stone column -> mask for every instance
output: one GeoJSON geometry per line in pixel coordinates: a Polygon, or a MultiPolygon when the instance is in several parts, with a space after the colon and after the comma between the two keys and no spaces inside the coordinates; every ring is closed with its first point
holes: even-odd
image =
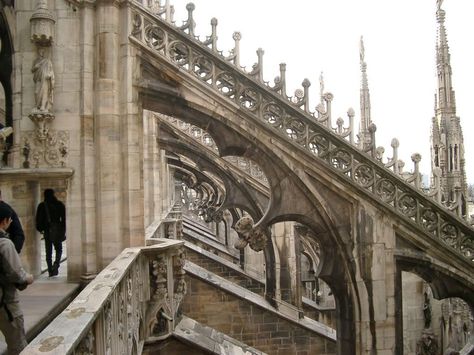
{"type": "Polygon", "coordinates": [[[79,110],[80,120],[79,133],[80,131],[79,145],[77,177],[72,180],[68,197],[69,204],[68,215],[68,229],[76,230],[77,239],[68,238],[68,279],[81,279],[86,282],[94,277],[99,272],[97,244],[96,197],[96,190],[95,186],[97,179],[94,140],[94,97],[95,39],[95,34],[93,30],[95,23],[95,11],[92,5],[80,8],[80,41],[81,53],[80,58],[81,68],[80,79],[81,83],[80,94],[81,98],[79,110]]]}
{"type": "Polygon", "coordinates": [[[119,40],[120,10],[116,2],[101,0],[96,2],[95,66],[95,98],[94,105],[95,167],[96,173],[95,196],[96,227],[97,239],[96,243],[98,266],[99,270],[109,264],[113,258],[123,250],[122,231],[122,168],[121,133],[119,59],[119,40]]]}
{"type": "Polygon", "coordinates": [[[289,222],[275,224],[272,231],[279,256],[279,262],[277,266],[279,277],[279,292],[281,296],[281,300],[289,303],[301,309],[301,284],[300,265],[297,265],[297,260],[299,263],[299,256],[296,255],[296,249],[294,227],[294,223],[289,222]]]}
{"type": "Polygon", "coordinates": [[[15,203],[19,206],[16,210],[21,220],[23,229],[25,234],[25,242],[21,254],[22,263],[25,270],[34,275],[35,277],[41,275],[41,235],[36,231],[35,220],[36,208],[41,201],[40,181],[32,181],[30,182],[25,182],[20,185],[12,185],[12,196],[15,203]]]}
{"type": "Polygon", "coordinates": [[[120,31],[119,44],[119,73],[120,107],[121,139],[122,193],[122,243],[124,247],[145,245],[144,213],[143,148],[143,112],[135,84],[139,61],[136,58],[136,48],[130,44],[129,37],[132,31],[132,13],[130,8],[124,6],[119,14],[120,31]]]}
{"type": "Polygon", "coordinates": [[[356,334],[361,334],[355,339],[361,341],[360,347],[361,353],[393,354],[396,345],[396,333],[395,329],[398,315],[397,304],[398,300],[395,292],[399,277],[396,272],[396,267],[394,255],[395,245],[395,231],[391,222],[388,218],[371,207],[367,207],[367,211],[361,208],[358,215],[355,249],[357,267],[356,284],[360,307],[360,313],[355,307],[356,334]]]}

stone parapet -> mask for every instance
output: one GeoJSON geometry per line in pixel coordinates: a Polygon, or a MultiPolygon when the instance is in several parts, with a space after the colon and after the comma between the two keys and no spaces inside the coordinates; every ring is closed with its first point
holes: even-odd
{"type": "Polygon", "coordinates": [[[110,263],[42,333],[37,336],[22,353],[27,354],[64,354],[73,353],[116,354],[141,354],[145,342],[162,340],[170,336],[178,321],[177,317],[178,309],[186,291],[182,267],[183,263],[182,242],[169,240],[156,240],[157,244],[149,247],[127,248],[110,263]]]}

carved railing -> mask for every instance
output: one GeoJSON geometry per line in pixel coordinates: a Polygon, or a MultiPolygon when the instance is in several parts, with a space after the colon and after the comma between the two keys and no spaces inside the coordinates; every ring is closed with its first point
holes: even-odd
{"type": "Polygon", "coordinates": [[[165,239],[156,239],[154,246],[138,248],[127,248],[116,258],[77,296],[74,301],[29,344],[21,354],[141,354],[145,343],[162,340],[171,335],[178,321],[178,309],[186,291],[183,266],[184,260],[183,242],[165,239]]]}
{"type": "MultiPolygon", "coordinates": [[[[166,60],[198,80],[206,84],[209,88],[243,109],[250,115],[267,124],[275,130],[284,138],[318,159],[340,176],[344,177],[350,184],[385,206],[421,231],[445,244],[470,260],[474,260],[474,232],[468,224],[454,214],[461,211],[459,197],[447,208],[440,203],[439,183],[434,182],[436,187],[429,193],[422,192],[418,168],[421,157],[418,153],[413,155],[414,173],[403,173],[397,155],[398,141],[393,141],[394,157],[383,163],[382,150],[375,146],[375,125],[370,128],[372,139],[370,147],[363,152],[354,146],[352,136],[343,129],[333,129],[331,122],[331,102],[334,97],[330,94],[323,94],[325,105],[318,105],[315,113],[309,112],[309,81],[303,81],[303,90],[298,90],[292,98],[286,95],[285,68],[282,64],[280,76],[275,81],[275,85],[271,86],[263,81],[262,73],[263,51],[258,50],[258,61],[249,73],[240,67],[239,52],[240,33],[234,35],[235,45],[230,56],[226,57],[216,49],[216,30],[217,20],[212,22],[213,33],[204,43],[194,35],[193,4],[188,4],[188,19],[183,26],[178,27],[172,22],[161,17],[159,13],[153,13],[137,1],[131,1],[133,27],[129,37],[132,42],[166,60]]],[[[348,115],[351,120],[354,112],[349,109],[348,115]]],[[[434,172],[436,181],[440,177],[434,172]]]]}
{"type": "Polygon", "coordinates": [[[145,233],[145,237],[146,245],[154,245],[156,241],[162,238],[180,240],[182,239],[183,228],[182,215],[182,210],[180,204],[175,204],[166,216],[162,219],[152,224],[146,229],[145,233]]]}

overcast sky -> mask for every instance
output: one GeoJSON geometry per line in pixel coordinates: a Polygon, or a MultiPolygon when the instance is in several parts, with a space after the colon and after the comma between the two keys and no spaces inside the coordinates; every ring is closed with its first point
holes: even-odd
{"type": "MultiPolygon", "coordinates": [[[[308,78],[312,84],[310,94],[313,110],[319,93],[319,75],[323,70],[326,90],[334,94],[333,109],[333,124],[337,117],[346,117],[347,108],[352,107],[356,112],[356,128],[360,117],[359,100],[360,77],[359,56],[359,39],[363,34],[365,45],[365,57],[367,62],[372,109],[372,119],[377,126],[376,143],[385,147],[386,156],[391,156],[390,142],[394,136],[400,140],[400,158],[406,162],[405,170],[412,170],[411,154],[417,152],[422,154],[422,172],[430,173],[430,159],[429,142],[431,119],[434,112],[434,96],[436,88],[435,54],[436,32],[436,0],[295,0],[291,1],[223,0],[195,0],[196,33],[203,37],[211,33],[210,19],[215,16],[219,21],[217,31],[219,37],[218,48],[226,53],[233,47],[232,33],[237,30],[242,33],[241,50],[241,63],[249,68],[256,60],[255,50],[260,47],[264,49],[264,79],[273,82],[273,78],[279,74],[279,63],[287,63],[287,90],[290,95],[300,86],[304,78],[308,78]]],[[[474,182],[474,91],[471,86],[474,82],[474,0],[445,0],[443,6],[446,12],[446,23],[457,103],[457,113],[460,117],[464,135],[467,176],[469,182],[474,182]]],[[[175,7],[175,19],[178,25],[186,18],[185,5],[190,1],[170,0],[175,7]]]]}

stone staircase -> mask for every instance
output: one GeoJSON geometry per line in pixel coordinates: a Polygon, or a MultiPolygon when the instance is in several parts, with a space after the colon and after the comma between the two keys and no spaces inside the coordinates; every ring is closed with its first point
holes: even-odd
{"type": "MultiPolygon", "coordinates": [[[[190,231],[200,230],[204,230],[213,237],[210,231],[195,221],[183,215],[183,222],[185,245],[187,253],[187,259],[199,266],[255,293],[261,296],[264,296],[265,287],[263,279],[257,279],[251,275],[247,274],[239,265],[239,260],[237,256],[230,258],[226,252],[227,248],[222,243],[213,243],[214,238],[207,241],[205,236],[190,231]],[[192,241],[199,241],[199,247],[192,241]],[[213,245],[218,247],[213,249],[213,245]],[[220,256],[224,253],[224,257],[220,256]]],[[[304,315],[314,320],[319,321],[331,327],[336,328],[335,308],[322,306],[304,296],[302,301],[304,315]]]]}
{"type": "Polygon", "coordinates": [[[216,240],[212,232],[192,219],[183,216],[183,237],[186,249],[186,280],[188,287],[182,310],[183,314],[199,324],[196,328],[209,327],[215,332],[221,333],[260,351],[271,354],[295,354],[305,350],[312,354],[336,354],[335,345],[336,335],[333,328],[317,321],[317,319],[334,320],[334,310],[323,310],[308,300],[304,303],[304,311],[309,317],[300,318],[300,314],[296,308],[290,305],[282,304],[277,309],[264,299],[264,281],[256,279],[245,273],[238,264],[238,258],[228,251],[226,246],[216,240]]]}
{"type": "Polygon", "coordinates": [[[299,318],[296,313],[291,314],[277,310],[262,297],[240,286],[206,270],[191,262],[187,262],[185,267],[187,287],[187,294],[183,302],[182,309],[183,314],[202,324],[268,354],[295,354],[303,352],[310,354],[336,354],[336,334],[335,330],[306,317],[299,318]]]}
{"type": "Polygon", "coordinates": [[[265,287],[263,282],[256,280],[248,275],[238,266],[216,256],[210,252],[202,249],[187,242],[185,243],[186,249],[186,256],[187,260],[229,281],[263,297],[264,295],[265,287]]]}

